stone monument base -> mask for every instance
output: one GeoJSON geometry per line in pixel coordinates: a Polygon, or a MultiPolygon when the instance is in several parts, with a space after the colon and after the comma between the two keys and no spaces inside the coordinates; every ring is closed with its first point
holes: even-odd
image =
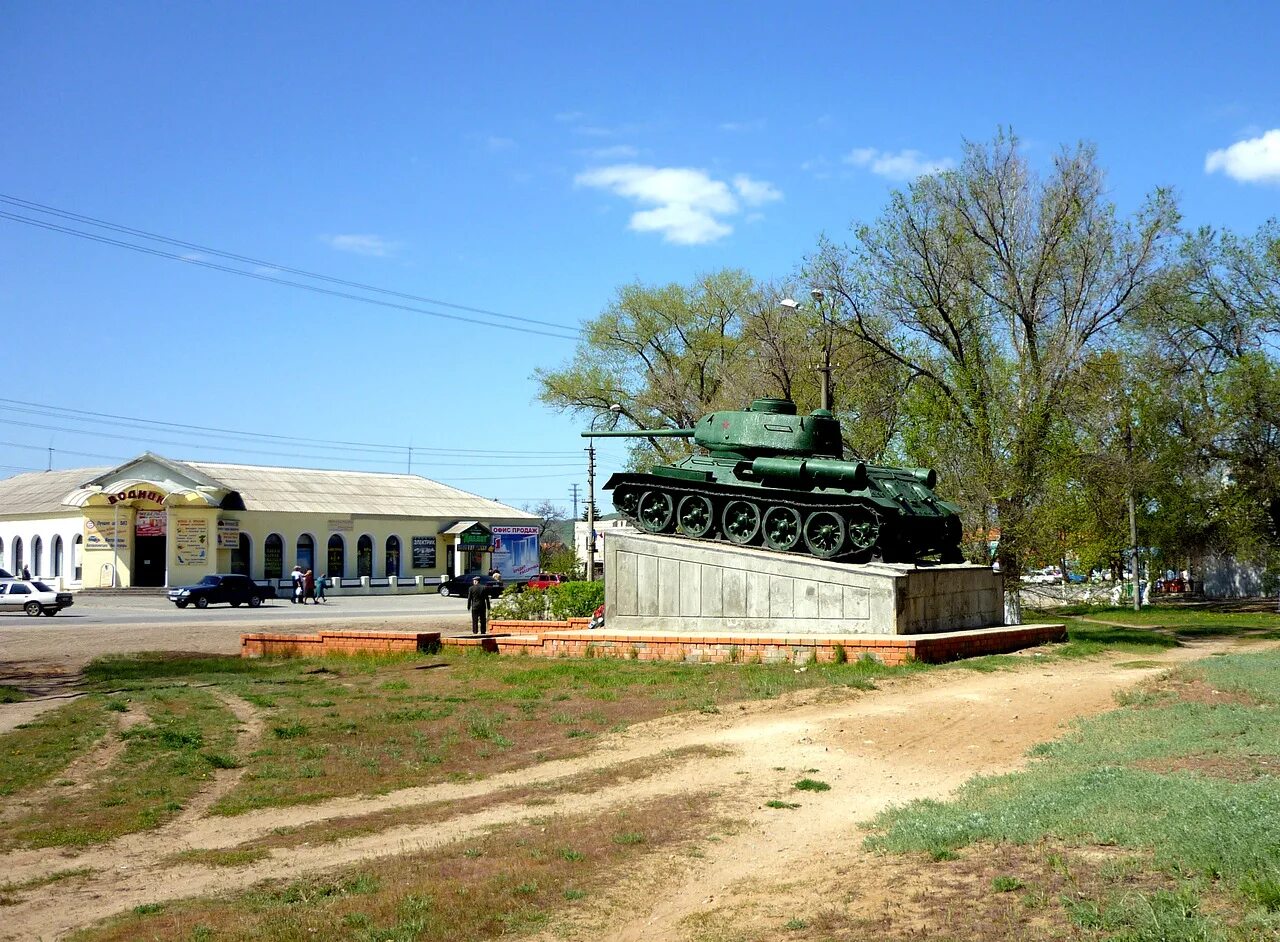
{"type": "Polygon", "coordinates": [[[634,632],[655,631],[832,635],[912,635],[984,628],[1003,624],[1004,606],[1002,576],[987,567],[972,565],[849,564],[752,548],[634,532],[610,532],[605,542],[605,624],[610,631],[634,632]]]}

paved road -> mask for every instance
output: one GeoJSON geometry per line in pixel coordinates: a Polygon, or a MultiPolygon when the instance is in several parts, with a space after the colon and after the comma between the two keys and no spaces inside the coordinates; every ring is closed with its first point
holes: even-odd
{"type": "Polygon", "coordinates": [[[388,628],[399,630],[438,630],[449,633],[468,631],[470,622],[462,599],[426,594],[409,596],[350,596],[333,599],[323,605],[298,605],[276,599],[259,608],[216,606],[203,610],[191,608],[179,611],[163,597],[151,596],[141,598],[79,597],[71,608],[53,617],[31,617],[21,614],[0,614],[0,684],[11,683],[39,694],[60,694],[88,660],[107,654],[154,650],[239,654],[241,633],[266,630],[303,634],[319,627],[388,628]]]}

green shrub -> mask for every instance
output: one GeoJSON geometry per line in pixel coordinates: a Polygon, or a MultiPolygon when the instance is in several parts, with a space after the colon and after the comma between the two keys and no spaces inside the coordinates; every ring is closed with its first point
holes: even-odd
{"type": "Polygon", "coordinates": [[[501,596],[491,604],[491,618],[538,621],[547,619],[547,592],[538,590],[521,590],[520,586],[512,585],[505,588],[501,596]]]}
{"type": "Polygon", "coordinates": [[[544,593],[549,599],[551,613],[553,620],[562,620],[575,617],[590,618],[596,608],[604,602],[604,583],[600,581],[589,582],[567,582],[550,588],[544,593]]]}

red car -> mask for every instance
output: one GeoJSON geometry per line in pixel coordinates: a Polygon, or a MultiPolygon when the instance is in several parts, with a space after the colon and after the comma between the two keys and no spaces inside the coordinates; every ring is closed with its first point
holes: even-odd
{"type": "Polygon", "coordinates": [[[567,577],[560,574],[550,573],[538,573],[527,582],[526,588],[534,590],[543,590],[563,583],[568,581],[567,577]]]}

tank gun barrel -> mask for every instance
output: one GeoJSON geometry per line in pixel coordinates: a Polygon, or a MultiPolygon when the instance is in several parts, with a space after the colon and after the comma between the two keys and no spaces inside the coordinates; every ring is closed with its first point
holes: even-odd
{"type": "Polygon", "coordinates": [[[695,429],[659,429],[647,430],[642,429],[629,431],[585,431],[581,433],[581,437],[668,437],[691,438],[695,435],[695,429]]]}

